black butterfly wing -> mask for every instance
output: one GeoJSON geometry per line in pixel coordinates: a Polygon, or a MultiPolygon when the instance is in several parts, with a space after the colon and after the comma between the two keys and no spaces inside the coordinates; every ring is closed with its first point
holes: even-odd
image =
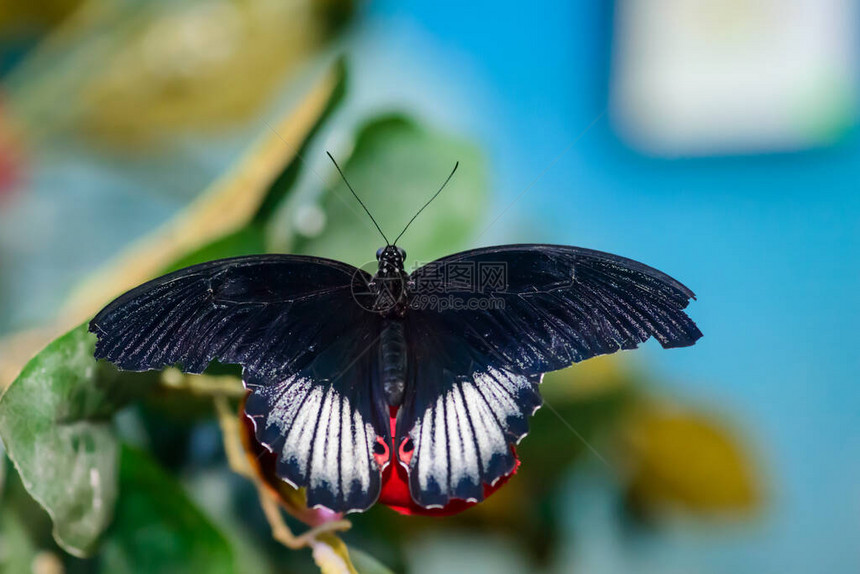
{"type": "Polygon", "coordinates": [[[452,499],[479,501],[484,498],[484,485],[491,485],[514,469],[516,461],[511,445],[518,443],[528,433],[528,419],[541,404],[538,386],[542,375],[524,375],[493,364],[498,362],[475,347],[463,344],[463,339],[447,330],[439,319],[431,315],[417,316],[408,314],[406,319],[410,350],[407,389],[403,404],[398,414],[396,431],[399,461],[407,466],[411,498],[424,507],[443,507],[452,499]]]}
{"type": "Polygon", "coordinates": [[[490,484],[511,470],[510,446],[527,433],[527,417],[541,404],[536,388],[542,374],[602,354],[633,348],[653,336],[666,348],[692,345],[702,334],[684,310],[694,293],[668,275],[633,260],[592,250],[555,245],[511,245],[479,249],[451,255],[419,268],[409,278],[410,305],[407,336],[411,344],[413,370],[408,398],[398,418],[396,445],[411,437],[415,447],[408,464],[412,495],[419,504],[443,505],[451,498],[479,499],[476,483],[490,484]],[[477,468],[457,452],[460,448],[483,454],[477,468]],[[498,464],[487,464],[486,453],[503,461],[498,464]],[[507,440],[503,449],[498,439],[499,433],[507,440]]]}
{"type": "Polygon", "coordinates": [[[246,386],[251,392],[245,409],[255,420],[257,438],[279,455],[277,470],[281,477],[296,486],[308,487],[308,502],[341,511],[364,509],[371,505],[379,495],[380,469],[386,462],[372,454],[378,436],[387,444],[390,432],[383,398],[374,395],[379,317],[362,309],[353,298],[353,282],[365,283],[370,277],[351,266],[332,260],[286,255],[265,255],[226,259],[192,266],[143,284],[116,299],[91,320],[90,330],[98,335],[95,355],[128,370],[141,371],[179,364],[185,372],[201,373],[212,360],[241,365],[246,386]]]}
{"type": "Polygon", "coordinates": [[[428,313],[441,320],[443,327],[454,333],[462,333],[469,344],[484,350],[497,361],[525,374],[545,373],[599,355],[636,347],[653,336],[665,348],[690,346],[701,337],[701,332],[684,311],[694,294],[682,284],[664,273],[638,262],[603,252],[573,247],[549,245],[509,245],[472,250],[445,257],[415,271],[410,278],[413,305],[418,314],[428,313]],[[422,304],[422,298],[435,294],[447,301],[447,309],[422,304]],[[439,268],[444,275],[442,293],[437,293],[439,268]]]}
{"type": "Polygon", "coordinates": [[[246,381],[247,388],[252,391],[246,402],[245,411],[253,419],[258,440],[278,455],[276,466],[277,475],[298,487],[306,487],[308,506],[322,506],[341,512],[365,510],[375,503],[380,493],[382,472],[388,463],[388,445],[390,441],[387,407],[378,382],[378,336],[375,330],[365,328],[336,339],[316,356],[306,368],[275,383],[255,378],[246,381]],[[376,455],[374,448],[383,448],[376,455]]]}
{"type": "Polygon", "coordinates": [[[362,324],[365,317],[350,295],[350,286],[358,270],[346,264],[324,259],[285,255],[260,255],[219,260],[192,266],[160,277],[127,292],[105,307],[90,323],[90,330],[99,336],[95,352],[97,358],[106,358],[121,368],[134,371],[158,369],[178,363],[188,373],[201,373],[213,359],[226,363],[243,365],[245,371],[264,378],[276,378],[295,372],[305,366],[323,344],[333,341],[342,331],[340,322],[321,320],[331,312],[347,321],[347,326],[356,327],[362,324]]]}

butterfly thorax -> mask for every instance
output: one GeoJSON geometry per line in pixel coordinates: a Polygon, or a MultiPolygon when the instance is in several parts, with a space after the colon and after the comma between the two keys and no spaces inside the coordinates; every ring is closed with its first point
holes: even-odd
{"type": "Polygon", "coordinates": [[[408,277],[404,265],[406,253],[402,248],[390,245],[377,250],[378,269],[372,280],[371,286],[375,292],[375,310],[384,317],[402,319],[405,315],[408,304],[406,288],[408,277]]]}

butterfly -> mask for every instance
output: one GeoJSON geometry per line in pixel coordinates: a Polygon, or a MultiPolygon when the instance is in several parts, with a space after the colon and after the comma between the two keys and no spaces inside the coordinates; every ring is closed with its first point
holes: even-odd
{"type": "MultiPolygon", "coordinates": [[[[336,260],[287,254],[250,255],[207,262],[169,273],[122,294],[93,318],[88,328],[98,336],[94,354],[125,370],[142,371],[177,365],[187,373],[202,373],[211,361],[241,365],[246,389],[245,415],[253,420],[256,439],[276,456],[277,477],[306,491],[308,504],[342,512],[364,511],[380,497],[382,474],[393,463],[405,468],[410,496],[421,508],[439,509],[455,501],[478,502],[488,488],[511,474],[518,463],[513,448],[528,432],[528,419],[542,404],[538,388],[544,374],[596,356],[636,347],[653,336],[665,348],[692,346],[703,334],[684,310],[695,294],[677,280],[647,265],[609,253],[561,245],[527,244],[493,246],[452,254],[406,273],[406,251],[396,243],[428,201],[392,243],[373,220],[387,244],[376,252],[377,268],[374,274],[336,260]]],[[[373,218],[347,181],[348,188],[373,218]]]]}

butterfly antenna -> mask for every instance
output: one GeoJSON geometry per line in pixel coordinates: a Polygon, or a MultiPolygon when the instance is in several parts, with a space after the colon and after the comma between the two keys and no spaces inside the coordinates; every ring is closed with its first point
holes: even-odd
{"type": "Polygon", "coordinates": [[[387,245],[391,245],[384,233],[366,206],[354,190],[346,178],[344,173],[332,155],[327,150],[326,153],[334,164],[340,175],[347,186],[357,200],[368,215],[386,242],[387,245]]]}
{"type": "Polygon", "coordinates": [[[440,188],[418,211],[407,224],[395,240],[392,245],[396,245],[397,242],[402,236],[411,224],[426,207],[439,195],[449,182],[458,168],[460,162],[456,162],[454,168],[440,188]]]}

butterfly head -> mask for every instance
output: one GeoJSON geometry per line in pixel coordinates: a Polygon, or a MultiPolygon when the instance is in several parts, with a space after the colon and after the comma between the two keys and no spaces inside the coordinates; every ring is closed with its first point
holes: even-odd
{"type": "Polygon", "coordinates": [[[384,276],[397,272],[403,271],[406,254],[405,250],[398,246],[392,245],[388,245],[378,249],[376,253],[376,257],[378,261],[379,269],[380,274],[384,276]]]}

